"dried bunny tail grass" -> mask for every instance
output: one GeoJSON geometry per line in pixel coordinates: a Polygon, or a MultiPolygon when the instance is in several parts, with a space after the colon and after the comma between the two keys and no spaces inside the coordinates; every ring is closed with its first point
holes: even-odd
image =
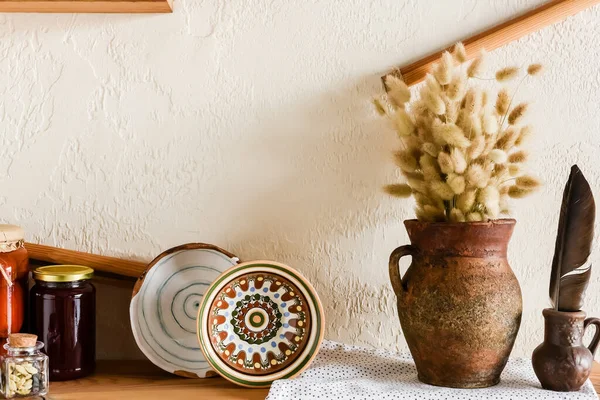
{"type": "Polygon", "coordinates": [[[488,135],[492,135],[497,133],[499,128],[498,123],[497,117],[490,110],[486,110],[483,115],[483,119],[482,117],[483,123],[483,131],[488,135]]]}
{"type": "Polygon", "coordinates": [[[421,179],[415,178],[407,178],[408,183],[411,188],[412,188],[413,192],[417,192],[419,193],[426,194],[428,190],[427,186],[425,182],[421,177],[421,179]]]}
{"type": "Polygon", "coordinates": [[[442,99],[439,94],[433,92],[426,87],[421,90],[421,97],[424,103],[430,112],[436,115],[440,115],[444,114],[446,110],[444,101],[442,99]]]}
{"type": "Polygon", "coordinates": [[[446,122],[449,122],[454,123],[457,121],[459,114],[460,110],[459,103],[458,103],[446,98],[444,101],[446,110],[445,117],[446,122]]]}
{"type": "Polygon", "coordinates": [[[457,196],[456,203],[456,207],[458,207],[464,214],[468,214],[472,209],[475,203],[477,191],[475,190],[467,190],[457,196]]]}
{"type": "Polygon", "coordinates": [[[481,91],[474,88],[468,90],[464,100],[465,102],[464,108],[467,113],[474,114],[478,113],[481,108],[482,101],[481,91]]]}
{"type": "Polygon", "coordinates": [[[508,172],[511,177],[516,177],[520,175],[521,173],[521,169],[519,165],[520,164],[509,164],[508,167],[508,172]]]}
{"type": "Polygon", "coordinates": [[[391,74],[386,76],[385,81],[385,85],[388,90],[387,95],[389,100],[391,104],[398,108],[402,108],[410,99],[411,95],[409,88],[403,80],[391,74]]]}
{"type": "Polygon", "coordinates": [[[372,103],[375,109],[380,116],[384,116],[387,115],[387,110],[385,106],[383,104],[380,99],[376,98],[372,98],[372,103]]]}
{"type": "Polygon", "coordinates": [[[486,136],[486,140],[484,149],[482,153],[482,156],[487,156],[494,148],[496,144],[496,138],[493,134],[492,136],[486,136]]]}
{"type": "Polygon", "coordinates": [[[477,164],[471,164],[468,168],[466,174],[467,182],[474,187],[483,188],[487,186],[489,179],[488,175],[481,165],[477,164]]]}
{"type": "Polygon", "coordinates": [[[543,68],[542,64],[536,63],[528,66],[527,71],[528,75],[533,76],[537,75],[542,72],[543,68]]]}
{"type": "Polygon", "coordinates": [[[437,159],[441,172],[445,173],[446,174],[452,173],[454,171],[454,167],[453,162],[451,157],[448,153],[444,152],[440,152],[438,155],[437,159]]]}
{"type": "Polygon", "coordinates": [[[421,141],[419,137],[415,135],[411,135],[409,136],[405,136],[401,138],[401,140],[406,147],[408,149],[414,153],[415,157],[417,160],[420,156],[420,147],[422,142],[421,141]]]}
{"type": "Polygon", "coordinates": [[[497,164],[502,164],[506,162],[508,158],[508,156],[505,151],[504,151],[500,149],[494,149],[488,154],[488,158],[497,164]]]}
{"type": "Polygon", "coordinates": [[[459,195],[464,192],[466,185],[465,178],[461,175],[453,174],[449,174],[447,178],[447,183],[449,187],[450,187],[454,194],[459,195]]]}
{"type": "Polygon", "coordinates": [[[422,221],[436,222],[437,221],[445,221],[445,214],[444,210],[430,205],[425,205],[422,207],[416,209],[416,214],[418,219],[422,221]]]}
{"type": "Polygon", "coordinates": [[[464,110],[462,110],[459,115],[459,119],[457,120],[457,124],[463,131],[468,133],[468,137],[471,138],[476,137],[482,134],[482,129],[481,118],[474,114],[469,113],[464,110]]]}
{"type": "Polygon", "coordinates": [[[497,217],[500,211],[499,201],[500,195],[496,187],[494,186],[487,186],[481,190],[478,194],[477,199],[480,203],[484,205],[488,215],[489,215],[493,218],[497,217]]]}
{"type": "Polygon", "coordinates": [[[512,198],[522,198],[527,196],[534,192],[530,189],[523,188],[515,185],[514,186],[510,186],[508,190],[508,195],[512,198]]]}
{"type": "Polygon", "coordinates": [[[425,85],[424,87],[428,89],[432,92],[436,94],[441,95],[442,91],[442,88],[440,84],[435,77],[431,74],[427,74],[425,80],[425,85]]]}
{"type": "Polygon", "coordinates": [[[470,145],[470,141],[465,136],[463,132],[456,124],[450,123],[443,123],[433,128],[434,129],[433,133],[437,143],[442,145],[446,144],[457,147],[461,148],[465,148],[470,145]]]}
{"type": "Polygon", "coordinates": [[[485,137],[481,136],[476,136],[472,141],[472,145],[468,148],[467,153],[468,157],[472,160],[477,158],[482,154],[484,150],[486,145],[486,141],[485,137]]]}
{"type": "Polygon", "coordinates": [[[481,100],[482,108],[484,108],[488,106],[489,100],[489,93],[486,89],[482,89],[481,94],[481,100]]]}
{"type": "Polygon", "coordinates": [[[504,179],[508,172],[508,168],[506,164],[496,164],[494,167],[493,173],[493,177],[497,185],[500,184],[503,179],[504,179]]]}
{"type": "Polygon", "coordinates": [[[502,88],[498,94],[495,107],[498,115],[505,115],[507,112],[510,105],[510,97],[507,90],[508,89],[502,88]]]}
{"type": "Polygon", "coordinates": [[[529,176],[525,175],[527,176],[522,176],[517,178],[515,182],[518,187],[531,190],[531,189],[535,189],[541,186],[541,182],[536,178],[532,176],[529,176]]]}
{"type": "Polygon", "coordinates": [[[429,183],[429,186],[432,192],[439,197],[444,200],[450,200],[454,197],[454,193],[450,186],[446,183],[441,181],[434,181],[429,183]]]}
{"type": "Polygon", "coordinates": [[[516,152],[509,155],[508,160],[511,163],[522,163],[528,160],[528,154],[525,150],[520,150],[516,152]]]}
{"type": "Polygon", "coordinates": [[[406,184],[392,184],[384,186],[384,191],[390,195],[395,197],[402,198],[406,198],[411,196],[412,192],[412,190],[410,186],[406,184]]]}
{"type": "Polygon", "coordinates": [[[524,126],[520,129],[519,134],[515,142],[515,146],[520,146],[526,143],[531,136],[532,132],[531,126],[527,125],[525,126],[524,126]]]}
{"type": "Polygon", "coordinates": [[[513,109],[508,116],[508,122],[510,125],[514,125],[518,123],[522,118],[528,107],[528,103],[520,103],[520,104],[513,108],[513,109]]]}
{"type": "Polygon", "coordinates": [[[415,131],[415,126],[412,120],[405,110],[401,109],[398,109],[395,114],[393,118],[394,126],[399,137],[403,137],[412,135],[415,131]]]}
{"type": "Polygon", "coordinates": [[[437,160],[428,154],[423,154],[419,160],[424,179],[426,181],[437,181],[441,180],[439,169],[437,162],[437,160]]]}
{"type": "Polygon", "coordinates": [[[399,166],[403,171],[408,172],[415,172],[417,168],[417,162],[416,158],[412,155],[410,151],[398,151],[394,153],[394,160],[397,166],[399,166]]]}
{"type": "Polygon", "coordinates": [[[461,99],[464,95],[466,91],[466,76],[461,72],[455,74],[447,88],[446,93],[447,97],[451,100],[457,100],[461,99]]]}
{"type": "Polygon", "coordinates": [[[483,68],[483,64],[485,59],[485,53],[482,51],[479,56],[474,59],[469,66],[467,70],[467,75],[470,79],[471,78],[478,76],[481,72],[483,68]]]}
{"type": "Polygon", "coordinates": [[[504,185],[500,187],[499,192],[501,196],[508,195],[509,190],[510,186],[508,185],[504,185]]]}
{"type": "Polygon", "coordinates": [[[451,223],[452,222],[464,222],[467,220],[466,219],[462,211],[456,208],[454,208],[450,211],[450,215],[449,215],[451,223]]]}
{"type": "Polygon", "coordinates": [[[440,62],[434,66],[433,70],[433,74],[436,79],[441,85],[445,85],[449,84],[452,79],[452,74],[454,65],[454,61],[451,54],[447,51],[442,54],[440,62]]]}
{"type": "Polygon", "coordinates": [[[518,74],[519,70],[519,68],[517,67],[506,67],[497,71],[495,76],[497,81],[499,82],[503,82],[514,79],[518,74]]]}
{"type": "Polygon", "coordinates": [[[461,64],[467,61],[467,57],[466,50],[462,42],[458,42],[454,47],[453,52],[452,54],[455,60],[460,64],[461,64]]]}
{"type": "Polygon", "coordinates": [[[466,220],[469,222],[476,222],[483,221],[484,219],[482,214],[478,212],[472,212],[466,215],[466,220]]]}
{"type": "Polygon", "coordinates": [[[461,174],[466,170],[467,166],[467,162],[464,153],[461,149],[457,148],[452,148],[450,155],[451,156],[455,172],[461,174]]]}
{"type": "Polygon", "coordinates": [[[441,151],[439,146],[433,143],[429,142],[426,142],[422,144],[421,149],[423,152],[428,154],[433,157],[437,158],[440,151],[441,151]]]}
{"type": "Polygon", "coordinates": [[[519,132],[514,128],[511,127],[504,131],[502,136],[496,141],[495,146],[496,148],[504,150],[509,150],[514,147],[515,143],[519,136],[519,132]]]}

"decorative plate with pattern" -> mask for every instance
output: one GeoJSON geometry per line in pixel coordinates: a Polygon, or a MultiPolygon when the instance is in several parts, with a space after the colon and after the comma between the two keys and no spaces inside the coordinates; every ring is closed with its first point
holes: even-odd
{"type": "Polygon", "coordinates": [[[231,253],[212,245],[200,243],[190,243],[167,250],[154,259],[136,283],[130,306],[130,320],[133,333],[139,348],[154,364],[167,371],[182,376],[195,378],[215,375],[198,346],[196,330],[196,319],[200,303],[206,290],[220,274],[238,263],[238,259],[231,253]]]}
{"type": "Polygon", "coordinates": [[[276,379],[292,378],[302,372],[315,357],[323,338],[324,326],[324,316],[319,298],[311,284],[295,270],[283,264],[270,261],[253,261],[240,264],[223,273],[206,292],[198,314],[198,338],[201,349],[212,368],[224,377],[239,385],[251,387],[267,387],[276,379]]]}

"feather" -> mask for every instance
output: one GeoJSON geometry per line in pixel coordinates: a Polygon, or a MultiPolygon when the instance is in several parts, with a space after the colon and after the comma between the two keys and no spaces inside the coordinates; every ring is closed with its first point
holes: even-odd
{"type": "Polygon", "coordinates": [[[579,168],[573,165],[564,192],[559,221],[554,258],[553,259],[549,293],[554,309],[560,311],[579,311],[582,307],[583,296],[591,275],[591,266],[585,266],[591,252],[592,242],[594,233],[595,205],[594,199],[589,185],[579,168]]]}

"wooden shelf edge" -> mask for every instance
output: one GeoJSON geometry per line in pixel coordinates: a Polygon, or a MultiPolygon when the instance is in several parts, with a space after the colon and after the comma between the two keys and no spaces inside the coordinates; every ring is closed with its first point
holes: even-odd
{"type": "Polygon", "coordinates": [[[111,0],[98,1],[94,0],[38,0],[34,1],[28,0],[0,0],[0,12],[3,13],[173,13],[173,7],[172,0],[133,0],[129,1],[111,0]]]}
{"type": "Polygon", "coordinates": [[[143,274],[147,267],[147,263],[143,262],[98,255],[71,250],[62,249],[50,246],[31,243],[25,243],[25,248],[27,249],[30,259],[53,264],[72,264],[88,266],[98,271],[107,273],[136,278],[143,274]]]}

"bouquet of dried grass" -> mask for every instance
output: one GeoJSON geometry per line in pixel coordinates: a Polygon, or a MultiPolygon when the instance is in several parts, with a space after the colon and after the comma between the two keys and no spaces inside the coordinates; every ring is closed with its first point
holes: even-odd
{"type": "MultiPolygon", "coordinates": [[[[537,178],[523,174],[523,165],[529,154],[520,148],[531,134],[531,127],[520,125],[527,108],[527,103],[512,105],[513,99],[506,88],[502,88],[495,99],[484,89],[473,84],[480,76],[484,59],[484,53],[467,64],[464,46],[460,43],[455,46],[452,54],[445,52],[439,63],[434,66],[420,90],[420,98],[412,101],[409,89],[400,78],[389,74],[385,81],[388,92],[386,98],[374,101],[377,111],[391,121],[402,143],[402,149],[394,153],[394,159],[408,183],[387,185],[384,190],[396,197],[408,197],[412,194],[417,202],[416,213],[420,221],[486,221],[508,213],[508,199],[525,197],[541,185],[537,178]]],[[[518,67],[507,67],[496,72],[495,80],[502,83],[517,77],[520,71],[518,67]]],[[[541,64],[531,64],[523,78],[536,75],[541,71],[541,64]]]]}

